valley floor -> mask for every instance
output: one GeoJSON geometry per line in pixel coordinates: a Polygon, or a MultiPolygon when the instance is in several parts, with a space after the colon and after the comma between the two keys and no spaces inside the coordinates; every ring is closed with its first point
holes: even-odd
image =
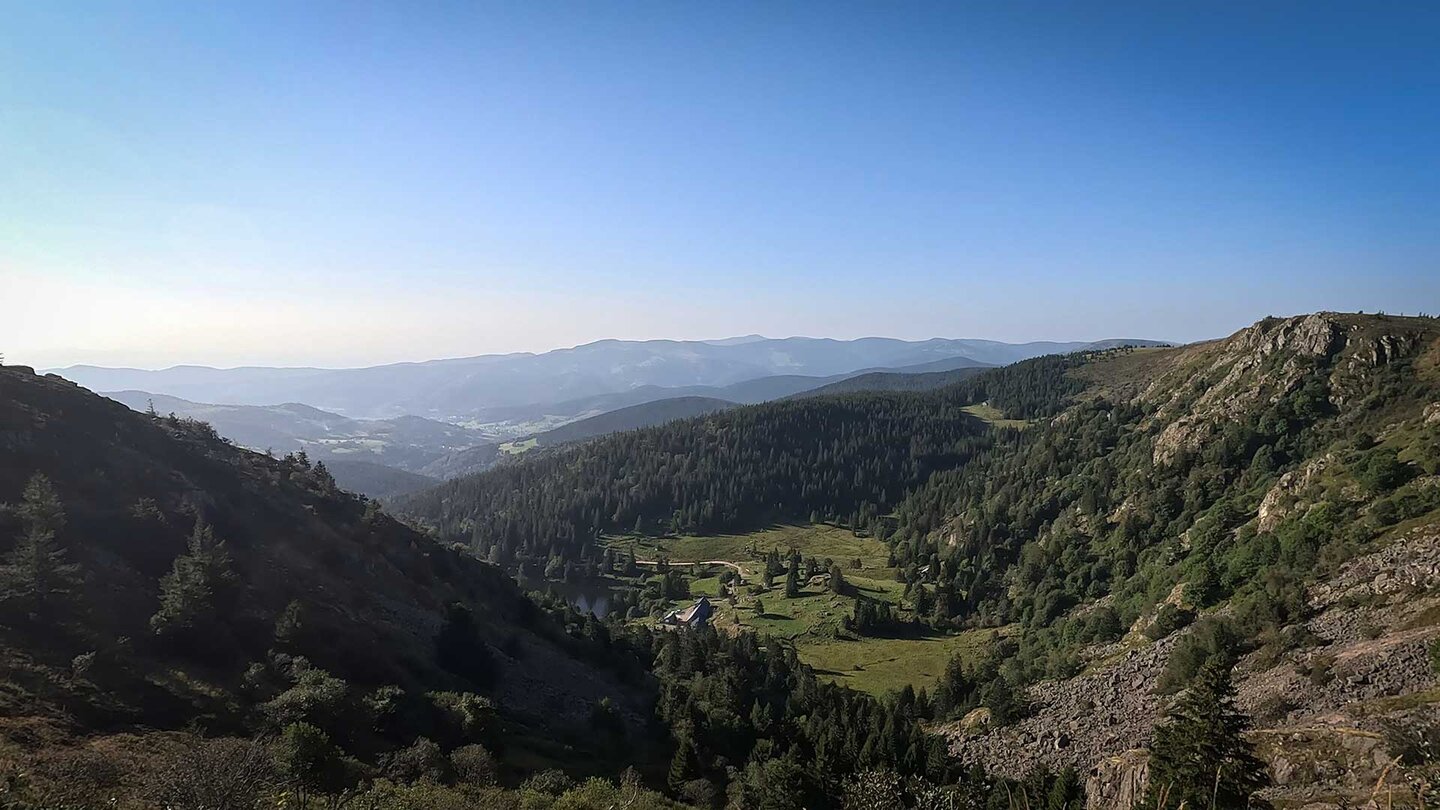
{"type": "Polygon", "coordinates": [[[779,525],[752,533],[672,537],[625,536],[609,539],[609,548],[632,553],[646,567],[666,558],[672,568],[695,573],[690,585],[693,597],[709,596],[717,609],[716,626],[722,630],[758,632],[792,642],[801,660],[815,669],[819,676],[874,695],[882,695],[909,685],[917,689],[932,686],[955,654],[980,654],[996,633],[987,629],[955,634],[918,632],[876,637],[845,631],[844,620],[852,615],[856,596],[900,606],[904,588],[889,565],[884,543],[829,524],[812,525],[779,525]],[[850,591],[845,594],[834,593],[823,580],[806,583],[797,598],[784,597],[784,575],[777,576],[772,587],[762,591],[766,554],[775,549],[784,558],[792,549],[821,561],[832,560],[839,564],[850,591]],[[723,592],[719,575],[726,570],[739,571],[743,585],[723,592]]]}

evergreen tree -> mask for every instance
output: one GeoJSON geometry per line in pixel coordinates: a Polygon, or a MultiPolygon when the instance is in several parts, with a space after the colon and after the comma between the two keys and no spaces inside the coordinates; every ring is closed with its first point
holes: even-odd
{"type": "Polygon", "coordinates": [[[313,469],[313,475],[322,492],[331,493],[338,491],[338,486],[333,476],[329,471],[323,461],[316,463],[313,469]]]}
{"type": "Polygon", "coordinates": [[[667,779],[669,786],[674,790],[679,790],[682,785],[692,779],[696,773],[695,762],[696,758],[693,743],[687,736],[683,736],[678,743],[670,764],[667,779]]]}
{"type": "Polygon", "coordinates": [[[948,781],[949,771],[949,757],[945,738],[941,736],[936,736],[931,738],[928,748],[924,767],[927,777],[933,781],[942,784],[948,781]]]}
{"type": "Polygon", "coordinates": [[[44,475],[36,474],[25,487],[22,502],[15,510],[24,527],[21,537],[0,568],[0,603],[15,617],[38,623],[54,622],[74,604],[81,580],[78,565],[66,562],[66,550],[57,538],[65,523],[63,507],[52,485],[44,475]]]}
{"type": "Polygon", "coordinates": [[[1055,778],[1046,797],[1045,810],[1078,810],[1085,806],[1085,798],[1084,789],[1076,772],[1073,767],[1066,767],[1055,778]]]}
{"type": "Polygon", "coordinates": [[[223,542],[216,539],[212,527],[198,517],[185,553],[176,558],[171,571],[161,578],[160,608],[150,619],[151,630],[162,636],[197,638],[214,630],[221,616],[226,615],[233,604],[234,589],[237,579],[223,542]]]}
{"type": "Polygon", "coordinates": [[[1216,810],[1252,806],[1254,793],[1270,783],[1264,764],[1254,755],[1252,746],[1242,737],[1250,722],[1233,705],[1234,692],[1228,663],[1213,659],[1201,667],[1189,689],[1179,697],[1163,725],[1157,728],[1150,761],[1150,776],[1146,807],[1152,810],[1168,810],[1182,806],[1196,810],[1216,810]]]}
{"type": "Polygon", "coordinates": [[[300,602],[292,600],[276,619],[274,634],[274,641],[277,649],[288,651],[295,651],[300,649],[305,630],[304,609],[300,602]]]}
{"type": "Polygon", "coordinates": [[[275,747],[276,764],[283,779],[301,806],[308,806],[309,799],[316,794],[338,789],[343,778],[342,755],[323,730],[309,723],[299,722],[285,727],[275,747]]]}
{"type": "Polygon", "coordinates": [[[437,660],[442,667],[481,685],[486,685],[492,682],[495,675],[495,662],[489,647],[482,638],[472,611],[466,605],[457,602],[448,606],[444,620],[435,638],[435,644],[437,660]]]}

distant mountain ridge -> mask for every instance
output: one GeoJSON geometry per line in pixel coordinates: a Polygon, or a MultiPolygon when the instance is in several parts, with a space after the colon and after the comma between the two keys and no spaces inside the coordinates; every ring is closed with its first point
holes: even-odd
{"type": "Polygon", "coordinates": [[[327,468],[341,489],[376,498],[384,498],[416,492],[439,483],[439,479],[364,460],[333,459],[327,463],[327,468]]]}
{"type": "MultiPolygon", "coordinates": [[[[156,371],[77,365],[54,372],[94,390],[145,390],[195,401],[251,405],[300,402],[356,419],[413,415],[442,419],[472,419],[492,408],[557,402],[628,391],[642,387],[724,386],[779,375],[824,377],[871,369],[902,367],[965,357],[979,364],[1001,365],[1044,354],[1079,351],[1099,345],[1093,342],[1039,342],[1012,344],[985,340],[936,338],[917,342],[875,337],[852,340],[747,337],[715,341],[637,341],[605,340],[539,354],[504,354],[344,369],[252,367],[223,369],[184,365],[156,371]]],[[[1155,341],[1123,341],[1151,345],[1155,341]]]]}
{"type": "Polygon", "coordinates": [[[570,423],[540,434],[535,438],[543,445],[552,445],[581,440],[614,432],[648,427],[671,421],[699,416],[735,407],[734,402],[712,398],[687,396],[670,398],[619,409],[570,423]]]}
{"type": "Polygon", "coordinates": [[[415,473],[444,455],[491,441],[494,437],[480,430],[414,416],[380,420],[353,419],[298,403],[267,406],[209,404],[143,391],[127,390],[101,394],[140,412],[152,408],[161,415],[172,414],[209,423],[224,437],[244,447],[260,451],[271,450],[281,453],[303,450],[315,460],[334,461],[365,461],[415,473]]]}
{"type": "Polygon", "coordinates": [[[866,391],[927,391],[937,389],[960,381],[992,368],[979,366],[911,373],[895,372],[872,372],[843,379],[820,387],[795,394],[791,398],[833,395],[866,391]]]}

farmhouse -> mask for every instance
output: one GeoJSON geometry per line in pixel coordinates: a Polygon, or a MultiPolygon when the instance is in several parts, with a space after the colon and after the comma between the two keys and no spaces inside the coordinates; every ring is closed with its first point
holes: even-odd
{"type": "Polygon", "coordinates": [[[687,608],[682,609],[678,608],[669,612],[659,620],[660,628],[666,629],[683,628],[697,629],[705,626],[713,615],[714,609],[707,597],[701,596],[694,604],[687,608]]]}

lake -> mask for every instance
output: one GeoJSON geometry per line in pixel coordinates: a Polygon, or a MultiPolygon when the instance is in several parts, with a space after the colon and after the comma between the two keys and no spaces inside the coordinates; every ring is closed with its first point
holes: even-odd
{"type": "Polygon", "coordinates": [[[524,584],[527,589],[544,591],[560,597],[582,613],[589,613],[600,619],[606,618],[610,612],[614,590],[612,586],[599,583],[570,583],[527,580],[524,584]]]}

